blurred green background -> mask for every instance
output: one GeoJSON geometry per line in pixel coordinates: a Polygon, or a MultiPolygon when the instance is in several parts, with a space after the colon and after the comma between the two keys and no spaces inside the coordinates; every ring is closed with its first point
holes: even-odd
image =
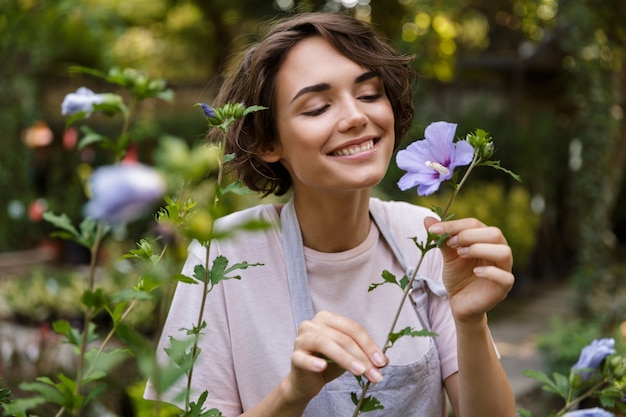
{"type": "MultiPolygon", "coordinates": [[[[624,259],[626,238],[626,196],[623,177],[626,154],[626,125],[623,118],[626,93],[626,3],[622,0],[99,0],[0,0],[0,260],[12,259],[17,253],[50,244],[51,227],[41,220],[41,210],[65,212],[78,221],[85,199],[81,184],[88,170],[99,162],[91,149],[76,150],[76,130],[65,130],[60,108],[64,95],[84,85],[100,93],[104,87],[97,79],[68,71],[76,64],[106,71],[113,66],[137,68],[152,77],[164,77],[176,95],[173,104],[147,101],[135,123],[142,136],[155,139],[167,132],[187,139],[190,143],[203,140],[205,122],[193,104],[199,101],[210,103],[220,83],[220,71],[228,67],[230,57],[255,39],[268,20],[302,11],[345,11],[369,22],[398,49],[416,56],[414,65],[420,76],[415,95],[416,115],[413,128],[402,146],[423,137],[424,128],[434,120],[457,122],[459,137],[479,127],[492,133],[502,165],[522,175],[521,185],[494,170],[478,170],[456,206],[457,215],[474,215],[503,228],[515,252],[517,281],[515,290],[522,295],[555,280],[568,280],[578,289],[580,313],[605,317],[609,323],[624,319],[624,259]]],[[[387,198],[410,200],[424,205],[437,204],[437,196],[422,200],[413,192],[400,192],[395,185],[401,173],[392,167],[376,193],[387,198]]],[[[103,131],[117,128],[112,121],[96,114],[88,122],[103,131]]],[[[134,149],[140,160],[150,161],[152,145],[147,140],[134,149]]],[[[80,263],[82,258],[67,247],[61,248],[60,262],[80,263]]]]}

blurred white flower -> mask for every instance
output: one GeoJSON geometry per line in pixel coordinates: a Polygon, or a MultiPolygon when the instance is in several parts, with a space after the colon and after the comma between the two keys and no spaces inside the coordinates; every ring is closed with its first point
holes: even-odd
{"type": "Polygon", "coordinates": [[[166,184],[164,178],[154,169],[148,166],[140,164],[131,164],[127,165],[116,165],[99,167],[89,179],[92,198],[85,207],[85,214],[89,217],[99,220],[103,220],[113,225],[129,222],[139,217],[154,204],[163,197],[166,191],[166,184]]]}
{"type": "Polygon", "coordinates": [[[70,93],[66,95],[62,103],[62,115],[72,115],[82,111],[89,115],[93,112],[93,107],[95,104],[99,104],[103,102],[105,98],[105,94],[97,94],[88,88],[84,87],[79,87],[75,93],[70,93]]]}

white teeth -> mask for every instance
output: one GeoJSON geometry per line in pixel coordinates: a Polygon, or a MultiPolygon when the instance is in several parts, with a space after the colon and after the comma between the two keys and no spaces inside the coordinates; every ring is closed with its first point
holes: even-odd
{"type": "Polygon", "coordinates": [[[342,149],[333,153],[333,155],[340,156],[346,156],[353,155],[370,150],[372,149],[374,145],[373,140],[370,140],[360,145],[357,145],[342,149]]]}

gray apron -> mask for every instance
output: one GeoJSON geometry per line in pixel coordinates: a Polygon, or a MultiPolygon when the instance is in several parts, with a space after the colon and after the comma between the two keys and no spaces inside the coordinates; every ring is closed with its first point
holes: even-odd
{"type": "MultiPolygon", "coordinates": [[[[433,338],[429,336],[429,346],[426,353],[414,363],[401,366],[389,365],[383,369],[384,378],[381,382],[370,386],[367,396],[374,395],[385,408],[362,415],[369,417],[440,417],[442,412],[442,382],[439,355],[433,338]]],[[[308,283],[302,237],[292,198],[281,210],[281,225],[283,237],[283,249],[285,256],[296,334],[301,321],[313,319],[314,313],[308,283]]],[[[361,390],[354,376],[347,372],[326,385],[318,395],[311,400],[304,413],[303,417],[351,417],[355,408],[350,395],[353,391],[359,397],[361,390]]],[[[430,328],[428,317],[428,290],[438,296],[445,296],[445,289],[441,283],[418,276],[415,281],[410,296],[420,323],[425,330],[430,328]]],[[[389,229],[375,213],[371,212],[372,218],[407,276],[411,276],[412,270],[406,263],[389,229]]]]}

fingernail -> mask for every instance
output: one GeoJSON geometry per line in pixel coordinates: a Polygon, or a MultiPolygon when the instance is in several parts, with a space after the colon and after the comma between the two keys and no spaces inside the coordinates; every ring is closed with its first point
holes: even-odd
{"type": "Polygon", "coordinates": [[[366,368],[362,363],[358,361],[355,361],[351,363],[351,372],[356,375],[361,375],[365,372],[366,368]]]}
{"type": "Polygon", "coordinates": [[[469,252],[469,248],[465,247],[462,247],[457,249],[457,254],[460,256],[464,256],[468,254],[469,252]]]}
{"type": "Polygon", "coordinates": [[[448,246],[453,248],[457,246],[458,244],[458,237],[456,236],[452,236],[447,240],[447,244],[448,246]]]}
{"type": "Polygon", "coordinates": [[[483,276],[485,273],[485,268],[483,267],[475,267],[473,271],[476,276],[483,276]]]}
{"type": "Polygon", "coordinates": [[[380,353],[377,352],[373,354],[372,358],[374,362],[377,366],[381,367],[386,365],[386,362],[384,358],[380,353]]]}
{"type": "Polygon", "coordinates": [[[434,225],[433,225],[427,230],[431,233],[438,234],[442,234],[443,232],[443,227],[440,225],[436,224],[434,225]]]}
{"type": "Polygon", "coordinates": [[[376,383],[381,381],[383,377],[380,371],[376,368],[372,368],[368,371],[367,375],[369,380],[376,383]]]}

